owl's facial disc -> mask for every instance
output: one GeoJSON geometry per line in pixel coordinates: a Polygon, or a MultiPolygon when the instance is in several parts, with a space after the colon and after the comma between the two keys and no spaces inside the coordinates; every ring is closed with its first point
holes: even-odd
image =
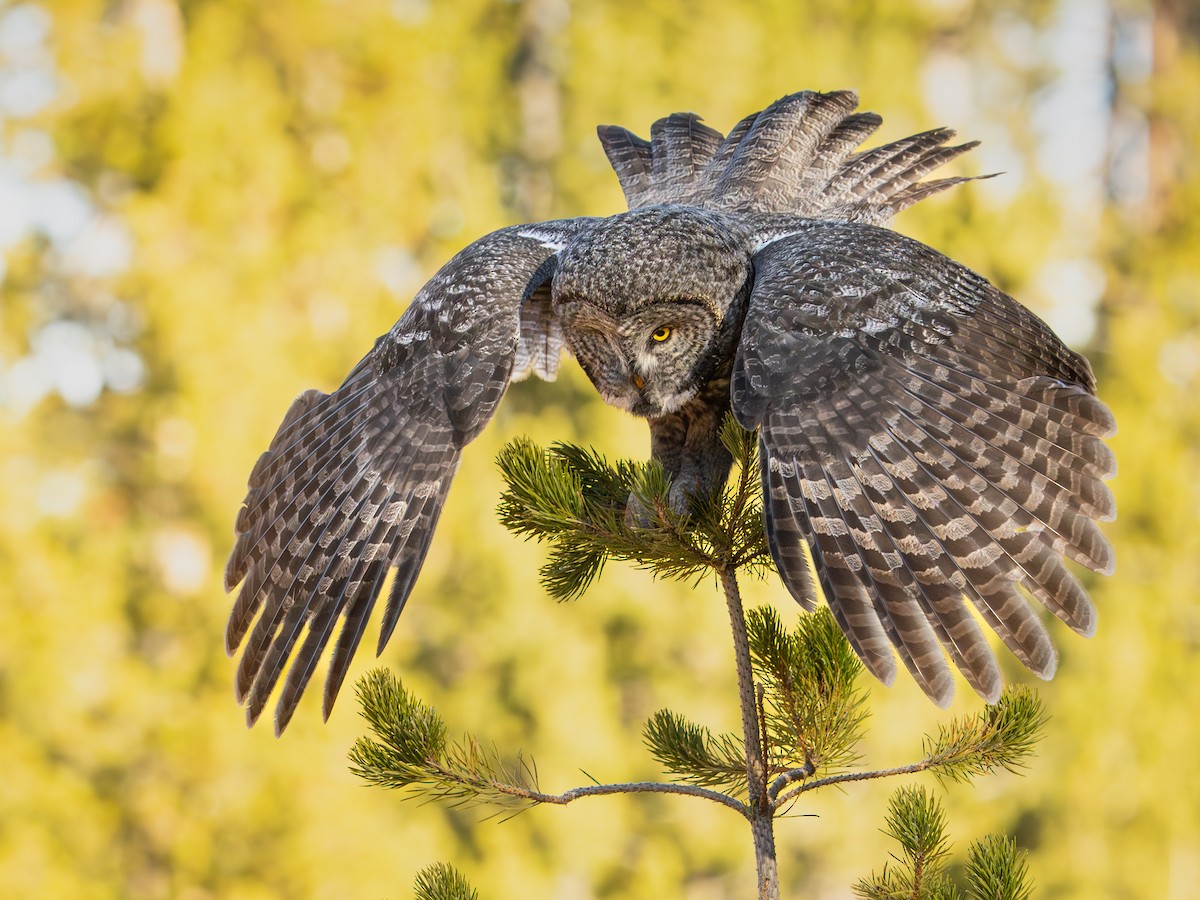
{"type": "Polygon", "coordinates": [[[694,397],[717,372],[723,361],[730,361],[752,270],[749,249],[731,223],[717,213],[680,207],[651,207],[610,218],[568,244],[560,253],[552,284],[552,302],[570,348],[606,402],[647,418],[656,418],[675,411],[694,397]]]}
{"type": "Polygon", "coordinates": [[[693,397],[706,380],[703,363],[712,352],[713,340],[718,324],[704,302],[690,298],[674,297],[651,303],[627,317],[620,327],[622,350],[641,401],[632,409],[638,415],[656,417],[675,411],[693,397]]]}
{"type": "Polygon", "coordinates": [[[716,324],[704,304],[686,298],[674,298],[666,301],[650,304],[618,321],[596,304],[586,301],[573,301],[562,304],[559,310],[569,347],[605,401],[642,417],[655,418],[674,411],[693,397],[705,380],[697,375],[704,367],[699,363],[711,354],[716,324]]]}

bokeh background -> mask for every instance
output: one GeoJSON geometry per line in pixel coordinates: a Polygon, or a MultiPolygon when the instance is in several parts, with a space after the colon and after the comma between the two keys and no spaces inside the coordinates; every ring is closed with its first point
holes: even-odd
{"type": "MultiPolygon", "coordinates": [[[[956,172],[1002,172],[904,212],[896,226],[977,269],[1035,309],[1090,358],[1119,421],[1115,575],[1089,582],[1102,614],[1099,636],[1087,642],[1052,624],[1064,656],[1057,680],[1039,688],[1053,720],[1028,773],[940,789],[959,849],[991,829],[1016,834],[1044,897],[1191,898],[1200,890],[1200,607],[1200,151],[1200,8],[1191,0],[928,0],[924,2],[455,0],[44,0],[0,5],[0,895],[16,897],[406,897],[419,867],[450,860],[489,897],[750,897],[754,868],[748,832],[728,810],[686,798],[606,798],[532,811],[505,822],[364,787],[347,770],[346,752],[362,727],[348,690],[326,726],[309,696],[283,739],[243,725],[221,641],[228,604],[219,582],[246,476],[293,396],[307,387],[333,388],[444,259],[481,234],[517,221],[620,211],[623,199],[593,133],[596,123],[621,123],[645,135],[658,115],[692,109],[721,129],[791,90],[852,88],[885,119],[881,141],[942,124],[983,143],[956,172]]],[[[644,426],[603,405],[572,365],[556,385],[519,384],[466,459],[418,588],[383,659],[459,730],[534,755],[544,789],[659,776],[638,739],[644,718],[665,705],[722,730],[738,723],[723,601],[711,586],[690,591],[614,565],[581,602],[555,605],[537,585],[538,548],[509,537],[494,520],[497,450],[516,434],[593,443],[612,455],[644,455],[644,426]]],[[[801,805],[777,828],[786,894],[840,898],[892,849],[878,831],[890,785],[866,784],[801,805]]],[[[922,731],[946,719],[907,682],[871,690],[875,714],[864,761],[881,767],[917,758],[922,731]]],[[[778,585],[751,585],[751,600],[794,609],[778,585]]],[[[980,708],[963,683],[953,713],[980,708]]],[[[374,663],[365,652],[350,680],[374,663]]]]}

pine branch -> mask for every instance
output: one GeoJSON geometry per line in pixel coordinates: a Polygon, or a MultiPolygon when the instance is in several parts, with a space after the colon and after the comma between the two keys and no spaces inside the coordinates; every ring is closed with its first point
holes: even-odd
{"type": "Polygon", "coordinates": [[[747,788],[747,776],[742,739],[730,733],[712,734],[709,729],[694,723],[669,710],[660,710],[649,719],[644,730],[644,740],[652,755],[667,772],[681,781],[706,787],[722,789],[734,795],[745,795],[747,788]]]}
{"type": "Polygon", "coordinates": [[[772,566],[762,526],[754,436],[742,430],[730,417],[722,429],[722,439],[734,454],[739,473],[723,491],[711,497],[697,499],[687,515],[675,514],[668,503],[670,482],[660,464],[622,460],[613,465],[589,449],[559,443],[544,451],[525,438],[511,441],[497,459],[507,485],[498,508],[501,523],[516,533],[552,544],[549,558],[540,573],[549,593],[560,600],[577,598],[584,593],[609,558],[627,561],[663,577],[696,580],[726,567],[764,572],[772,566]],[[654,516],[650,527],[641,527],[626,521],[626,505],[631,494],[654,516]]]}
{"type": "Polygon", "coordinates": [[[766,724],[772,753],[769,761],[773,772],[789,772],[801,770],[829,772],[853,763],[868,714],[865,691],[854,687],[862,667],[827,608],[800,616],[794,632],[786,632],[777,612],[769,606],[751,610],[746,619],[755,674],[765,689],[766,724]]]}
{"type": "Polygon", "coordinates": [[[446,726],[434,709],[424,705],[413,695],[386,669],[373,669],[356,683],[356,692],[363,716],[379,740],[359,739],[351,752],[354,774],[388,787],[399,787],[421,781],[424,768],[429,760],[437,760],[446,756],[446,726]],[[385,778],[384,772],[394,773],[385,778]]]}
{"type": "MultiPolygon", "coordinates": [[[[728,418],[720,435],[737,468],[724,490],[693,501],[686,515],[675,514],[668,501],[670,482],[661,465],[619,461],[613,465],[591,450],[563,443],[544,450],[525,439],[510,442],[498,461],[507,484],[498,512],[508,529],[551,545],[541,579],[553,597],[569,600],[584,593],[609,559],[628,561],[659,576],[692,580],[716,573],[726,597],[734,639],[743,734],[715,733],[666,709],[650,718],[643,736],[654,757],[677,781],[587,785],[553,795],[538,788],[535,766],[519,754],[508,762],[470,736],[456,743],[447,740],[444,722],[385,671],[372,672],[359,682],[360,701],[374,736],[361,738],[351,752],[354,773],[375,784],[412,790],[461,803],[489,803],[510,808],[569,803],[584,796],[650,792],[695,796],[725,805],[749,820],[755,843],[760,897],[779,897],[772,819],[806,792],[830,785],[930,770],[956,781],[1001,769],[1018,770],[1038,739],[1046,718],[1035,695],[1027,689],[1006,690],[999,702],[975,716],[953,720],[923,741],[924,757],[914,764],[883,770],[838,772],[854,763],[868,713],[865,691],[854,687],[863,667],[828,609],[801,616],[792,632],[785,629],[776,610],[762,607],[745,616],[736,579],[739,570],[769,570],[772,564],[763,529],[756,438],[728,418]],[[628,516],[631,496],[640,516],[628,516]]],[[[922,791],[907,789],[894,797],[887,830],[903,847],[904,857],[855,889],[864,897],[946,898],[957,896],[945,872],[945,824],[940,807],[922,791]]],[[[1027,894],[1002,892],[1023,884],[1024,865],[1010,845],[982,842],[973,849],[972,874],[988,898],[1023,900],[1027,894]]]]}
{"type": "Polygon", "coordinates": [[[744,756],[747,774],[747,810],[755,849],[758,893],[760,900],[780,900],[780,889],[774,831],[774,813],[767,791],[769,774],[763,740],[764,729],[760,714],[760,696],[753,680],[753,667],[746,625],[746,617],[734,568],[730,567],[719,570],[722,589],[725,596],[732,634],[742,723],[744,756]]]}
{"type": "Polygon", "coordinates": [[[940,803],[921,787],[902,787],[891,797],[884,833],[899,842],[906,856],[913,860],[918,879],[922,870],[930,871],[939,867],[950,851],[946,837],[946,817],[940,803]]]}
{"type": "MultiPolygon", "coordinates": [[[[948,876],[949,847],[946,836],[946,818],[940,803],[922,788],[905,787],[898,790],[891,798],[884,832],[900,844],[901,854],[893,857],[894,866],[885,865],[881,874],[860,880],[854,887],[855,895],[866,900],[957,900],[963,896],[948,876]]],[[[989,834],[970,846],[966,868],[967,896],[972,900],[1029,900],[1032,890],[1023,853],[1017,850],[1014,839],[989,834]]]]}
{"type": "Polygon", "coordinates": [[[356,685],[362,712],[375,736],[359,738],[350,752],[353,773],[373,784],[396,789],[411,789],[436,798],[461,803],[490,804],[504,808],[526,808],[541,804],[565,805],[581,797],[626,793],[653,792],[686,795],[712,800],[747,816],[746,806],[734,797],[696,785],[650,782],[588,785],[552,795],[538,789],[535,764],[518,753],[513,762],[504,763],[495,748],[487,748],[470,735],[457,744],[446,740],[444,723],[433,709],[420,702],[388,670],[376,669],[364,676],[356,685]]]}
{"type": "Polygon", "coordinates": [[[885,864],[881,875],[862,880],[853,887],[856,896],[870,900],[893,900],[898,897],[918,900],[956,900],[958,893],[946,871],[946,858],[949,850],[946,835],[946,819],[940,803],[921,788],[906,787],[898,790],[891,798],[884,833],[895,839],[901,846],[901,855],[893,858],[897,865],[890,868],[885,864]]]}
{"type": "Polygon", "coordinates": [[[417,874],[414,884],[414,900],[477,900],[478,896],[477,892],[460,872],[451,865],[438,862],[423,869],[417,874]]]}
{"type": "Polygon", "coordinates": [[[989,706],[974,716],[961,717],[940,728],[936,737],[927,736],[923,742],[925,757],[917,763],[883,770],[847,772],[807,782],[780,795],[773,804],[777,809],[793,801],[802,793],[832,785],[932,770],[938,775],[954,781],[966,781],[978,775],[989,774],[999,769],[1018,772],[1040,738],[1046,719],[1041,702],[1033,691],[1023,685],[1006,689],[997,703],[989,706]]]}
{"type": "Polygon", "coordinates": [[[512,762],[503,762],[495,748],[488,748],[469,735],[461,743],[447,741],[445,724],[434,710],[420,702],[388,670],[376,669],[364,676],[356,686],[363,713],[376,737],[360,737],[350,752],[353,773],[372,783],[391,788],[417,787],[439,799],[469,803],[490,803],[502,806],[518,805],[537,796],[536,771],[519,753],[512,762]]]}
{"type": "Polygon", "coordinates": [[[936,738],[927,737],[923,743],[926,759],[939,776],[956,781],[966,781],[978,775],[989,774],[1001,769],[1016,773],[1032,753],[1042,734],[1047,718],[1041,701],[1032,690],[1023,685],[1007,688],[996,704],[987,706],[973,718],[959,718],[940,728],[936,738]]]}

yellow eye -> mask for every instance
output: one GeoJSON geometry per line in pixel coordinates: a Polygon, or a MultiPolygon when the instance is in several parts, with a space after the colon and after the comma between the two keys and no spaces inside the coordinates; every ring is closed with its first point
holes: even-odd
{"type": "Polygon", "coordinates": [[[651,335],[653,341],[662,342],[668,339],[672,332],[671,328],[667,326],[660,326],[651,335]]]}

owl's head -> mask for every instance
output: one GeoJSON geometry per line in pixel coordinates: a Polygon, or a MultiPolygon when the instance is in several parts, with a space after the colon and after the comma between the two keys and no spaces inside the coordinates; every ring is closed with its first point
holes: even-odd
{"type": "Polygon", "coordinates": [[[742,230],[721,214],[695,208],[661,206],[645,208],[604,219],[560,250],[551,289],[554,312],[563,325],[567,344],[605,401],[650,419],[676,410],[694,396],[713,376],[726,373],[731,362],[752,280],[750,240],[742,230]]]}

